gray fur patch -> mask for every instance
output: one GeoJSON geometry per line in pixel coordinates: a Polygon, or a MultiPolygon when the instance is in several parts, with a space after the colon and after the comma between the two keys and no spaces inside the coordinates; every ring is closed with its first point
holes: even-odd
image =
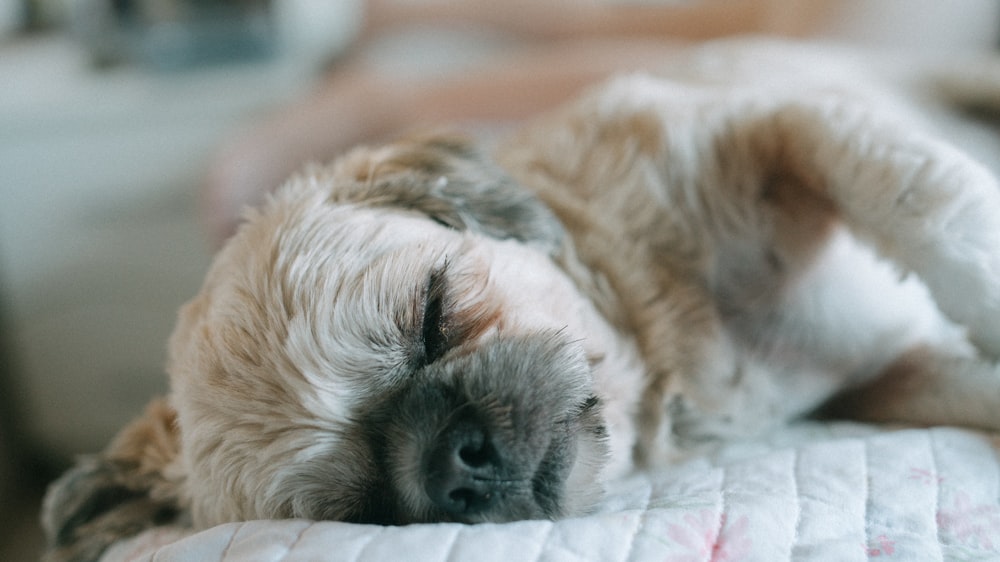
{"type": "Polygon", "coordinates": [[[566,235],[558,219],[534,194],[519,184],[495,164],[475,149],[470,141],[454,137],[435,136],[401,144],[389,161],[381,163],[368,180],[336,191],[331,200],[358,202],[373,206],[392,206],[421,212],[436,222],[454,229],[472,231],[500,239],[512,239],[535,246],[550,255],[556,255],[566,235]]]}

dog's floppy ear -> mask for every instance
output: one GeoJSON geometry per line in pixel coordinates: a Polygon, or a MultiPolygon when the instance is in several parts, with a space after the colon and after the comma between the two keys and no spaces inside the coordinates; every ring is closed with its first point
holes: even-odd
{"type": "Polygon", "coordinates": [[[355,149],[336,163],[334,172],[342,182],[347,177],[348,185],[338,185],[331,197],[332,202],[352,202],[375,206],[392,206],[419,211],[435,221],[457,230],[467,230],[502,239],[513,239],[536,246],[553,255],[561,248],[564,232],[557,218],[535,195],[520,185],[475,148],[469,139],[456,135],[434,134],[412,137],[378,149],[355,149]]]}
{"type": "Polygon", "coordinates": [[[150,527],[177,522],[182,516],[179,479],[170,476],[172,465],[177,459],[179,443],[174,411],[162,397],[150,403],[144,415],[124,428],[101,455],[80,458],[75,466],[50,486],[42,507],[42,524],[46,534],[47,546],[44,560],[48,562],[88,561],[97,560],[108,547],[118,540],[134,535],[150,527]]]}

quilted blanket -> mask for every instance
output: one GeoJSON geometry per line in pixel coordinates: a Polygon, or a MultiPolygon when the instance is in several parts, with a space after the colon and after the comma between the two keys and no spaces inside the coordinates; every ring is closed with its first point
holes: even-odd
{"type": "Polygon", "coordinates": [[[889,429],[857,424],[798,423],[761,439],[724,445],[696,459],[659,471],[635,475],[610,485],[606,499],[595,514],[577,519],[475,525],[437,524],[388,527],[294,520],[227,524],[195,534],[179,529],[154,530],[119,544],[107,552],[104,561],[255,561],[259,562],[405,560],[433,562],[451,560],[502,561],[518,560],[681,561],[733,562],[738,561],[823,560],[849,561],[876,558],[907,560],[1000,560],[1000,436],[953,428],[889,429]]]}

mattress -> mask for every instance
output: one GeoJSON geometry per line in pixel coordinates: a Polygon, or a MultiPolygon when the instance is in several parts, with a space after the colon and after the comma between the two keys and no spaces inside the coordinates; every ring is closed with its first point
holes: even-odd
{"type": "Polygon", "coordinates": [[[499,561],[521,560],[696,561],[866,560],[873,558],[908,560],[1000,560],[1000,436],[955,428],[889,428],[849,423],[802,422],[755,440],[726,444],[677,465],[611,482],[605,499],[593,515],[556,521],[527,521],[503,524],[428,524],[394,527],[296,520],[235,522],[198,532],[175,528],[156,529],[115,545],[105,554],[104,561],[253,561],[257,562],[405,560],[435,562],[454,560],[499,561]]]}

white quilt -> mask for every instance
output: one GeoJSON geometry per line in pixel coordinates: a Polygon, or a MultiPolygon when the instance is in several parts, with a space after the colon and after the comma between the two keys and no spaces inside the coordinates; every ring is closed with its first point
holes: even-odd
{"type": "Polygon", "coordinates": [[[1000,436],[950,428],[893,430],[849,423],[802,423],[758,441],[734,443],[678,466],[614,483],[597,513],[578,519],[476,525],[438,524],[388,527],[294,520],[227,524],[195,534],[177,529],[151,531],[115,546],[106,555],[104,561],[257,561],[261,562],[402,560],[436,562],[455,560],[495,561],[568,560],[622,561],[701,561],[864,560],[875,558],[906,560],[1000,560],[1000,436]]]}

